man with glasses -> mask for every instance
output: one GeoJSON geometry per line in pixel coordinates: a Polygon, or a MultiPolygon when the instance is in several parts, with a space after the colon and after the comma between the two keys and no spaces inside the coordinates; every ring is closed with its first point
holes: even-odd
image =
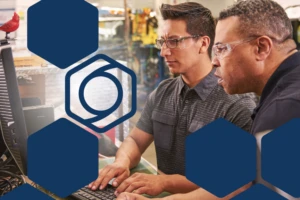
{"type": "Polygon", "coordinates": [[[176,78],[164,81],[150,94],[137,125],[123,143],[118,152],[114,164],[107,166],[101,171],[97,180],[89,185],[92,189],[103,188],[114,176],[113,186],[117,187],[117,194],[126,191],[140,194],[157,195],[164,191],[172,193],[187,193],[199,187],[185,178],[185,140],[187,136],[207,124],[219,118],[224,118],[248,132],[251,125],[251,116],[255,103],[249,95],[227,95],[222,87],[217,84],[217,79],[214,75],[214,70],[210,59],[215,30],[215,23],[211,13],[208,9],[197,3],[189,2],[175,5],[162,4],[161,13],[164,20],[162,24],[162,37],[157,40],[157,47],[161,49],[161,54],[165,59],[171,73],[181,75],[176,78]],[[165,175],[135,174],[129,178],[129,170],[138,164],[142,154],[154,139],[155,144],[158,167],[165,175]]]}
{"type": "Polygon", "coordinates": [[[215,74],[218,78],[219,84],[223,86],[226,92],[230,94],[239,94],[249,92],[254,92],[261,97],[260,102],[253,115],[254,122],[251,129],[251,133],[257,133],[263,131],[277,128],[292,119],[300,117],[300,54],[296,49],[296,44],[293,39],[293,32],[291,23],[283,8],[275,2],[268,0],[250,0],[246,1],[242,1],[232,7],[220,13],[220,18],[216,30],[216,42],[213,48],[214,55],[213,64],[218,68],[215,74]]]}

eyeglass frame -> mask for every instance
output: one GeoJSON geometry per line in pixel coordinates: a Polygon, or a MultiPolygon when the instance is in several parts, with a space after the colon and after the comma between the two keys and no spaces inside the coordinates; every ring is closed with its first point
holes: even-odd
{"type": "Polygon", "coordinates": [[[244,39],[240,40],[227,43],[217,43],[213,45],[212,50],[213,53],[216,59],[221,60],[228,56],[233,50],[236,46],[246,43],[250,42],[262,36],[251,36],[246,39],[244,39]],[[227,50],[226,51],[228,52],[227,55],[221,57],[215,53],[217,51],[214,49],[217,49],[217,45],[221,45],[226,46],[227,50]]]}
{"type": "Polygon", "coordinates": [[[179,38],[169,39],[156,39],[156,47],[159,49],[162,49],[165,42],[167,48],[173,49],[177,48],[182,49],[178,47],[179,42],[181,42],[185,40],[185,39],[196,38],[202,37],[202,35],[192,35],[190,36],[180,36],[179,38]],[[175,41],[176,43],[175,47],[172,47],[168,46],[167,42],[165,41],[175,41]],[[158,41],[160,45],[160,47],[157,45],[158,43],[158,41]],[[162,42],[161,44],[159,41],[163,41],[162,42]]]}

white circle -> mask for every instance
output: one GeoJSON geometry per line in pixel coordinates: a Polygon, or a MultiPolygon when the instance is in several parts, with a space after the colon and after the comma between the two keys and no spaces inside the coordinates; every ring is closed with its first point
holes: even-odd
{"type": "Polygon", "coordinates": [[[84,89],[84,97],[87,104],[92,108],[98,111],[103,111],[108,109],[112,107],[115,103],[117,99],[118,93],[117,87],[116,86],[114,82],[108,78],[104,77],[96,77],[94,78],[88,82],[84,89]]]}

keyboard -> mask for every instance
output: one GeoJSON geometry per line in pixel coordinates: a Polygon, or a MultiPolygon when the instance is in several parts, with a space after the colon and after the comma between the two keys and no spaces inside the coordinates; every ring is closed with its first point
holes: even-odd
{"type": "Polygon", "coordinates": [[[87,187],[82,188],[76,192],[71,195],[72,198],[78,200],[115,200],[116,198],[115,194],[114,196],[115,189],[113,186],[109,185],[107,185],[107,186],[105,189],[101,190],[96,190],[94,191],[90,189],[87,187]]]}

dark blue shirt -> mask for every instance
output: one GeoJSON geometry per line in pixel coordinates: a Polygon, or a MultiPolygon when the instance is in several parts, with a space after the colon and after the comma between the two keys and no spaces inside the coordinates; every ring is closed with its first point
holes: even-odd
{"type": "Polygon", "coordinates": [[[253,123],[251,130],[251,133],[256,133],[267,130],[271,130],[276,128],[284,124],[294,118],[300,118],[300,52],[297,52],[286,59],[276,70],[270,78],[267,83],[263,90],[259,104],[252,115],[253,123]]]}

